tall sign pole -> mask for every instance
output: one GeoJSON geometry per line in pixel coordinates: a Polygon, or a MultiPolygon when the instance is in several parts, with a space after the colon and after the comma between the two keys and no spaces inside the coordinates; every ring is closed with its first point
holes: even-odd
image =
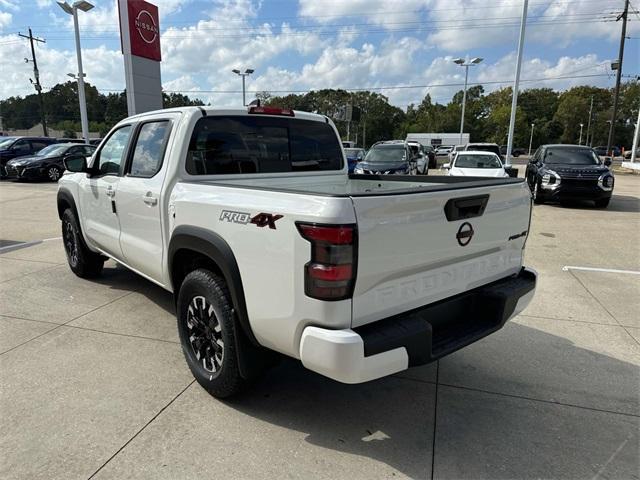
{"type": "Polygon", "coordinates": [[[35,80],[33,83],[38,96],[40,111],[41,121],[44,137],[48,136],[48,132],[46,122],[44,104],[42,94],[42,89],[39,78],[39,73],[34,46],[34,41],[43,43],[47,43],[45,40],[33,36],[31,28],[29,28],[29,35],[27,36],[19,33],[19,36],[29,39],[31,49],[33,68],[35,80]]]}
{"type": "Polygon", "coordinates": [[[625,0],[625,6],[623,12],[616,20],[617,21],[621,19],[623,20],[617,65],[615,90],[614,95],[614,102],[608,137],[607,148],[607,156],[611,153],[617,113],[620,86],[622,70],[626,31],[629,4],[629,0],[625,0]]]}
{"type": "Polygon", "coordinates": [[[160,64],[161,60],[159,19],[157,6],[142,0],[118,0],[122,52],[124,57],[128,114],[132,115],[152,110],[163,109],[160,64]]]}
{"type": "Polygon", "coordinates": [[[511,157],[513,146],[513,138],[517,106],[518,91],[520,78],[522,57],[525,36],[525,32],[528,4],[528,0],[523,0],[523,10],[521,20],[520,33],[518,47],[516,71],[515,76],[512,95],[512,103],[509,128],[507,145],[506,160],[506,165],[511,165],[511,157]]]}

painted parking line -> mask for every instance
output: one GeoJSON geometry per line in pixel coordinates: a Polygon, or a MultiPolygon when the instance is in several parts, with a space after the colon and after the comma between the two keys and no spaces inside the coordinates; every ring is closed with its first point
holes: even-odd
{"type": "Polygon", "coordinates": [[[625,274],[640,275],[640,271],[627,270],[611,269],[591,267],[569,266],[563,266],[562,269],[564,271],[574,270],[585,271],[601,272],[608,273],[616,273],[625,274]]]}
{"type": "Polygon", "coordinates": [[[12,252],[13,251],[22,249],[41,244],[41,243],[45,242],[59,240],[63,237],[53,237],[45,239],[27,242],[17,242],[0,248],[0,254],[12,252]]]}

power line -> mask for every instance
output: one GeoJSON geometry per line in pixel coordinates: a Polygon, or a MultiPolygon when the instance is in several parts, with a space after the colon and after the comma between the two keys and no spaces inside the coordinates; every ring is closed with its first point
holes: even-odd
{"type": "MultiPolygon", "coordinates": [[[[354,17],[370,17],[374,15],[383,15],[387,16],[398,15],[407,15],[423,13],[446,12],[465,12],[469,10],[503,10],[511,8],[519,8],[519,4],[505,5],[501,2],[496,3],[483,3],[482,5],[474,6],[455,7],[432,9],[425,8],[421,9],[407,10],[400,12],[397,10],[385,10],[332,14],[319,14],[307,15],[303,14],[283,16],[263,17],[259,17],[259,21],[297,19],[301,18],[308,19],[354,17]]],[[[564,1],[558,1],[530,3],[529,6],[551,7],[575,4],[575,1],[569,0],[564,1]]],[[[617,0],[583,0],[580,4],[591,4],[606,5],[607,1],[612,7],[617,4],[617,0]]],[[[173,25],[188,24],[193,22],[193,20],[174,21],[163,19],[162,25],[173,25]]],[[[240,22],[246,21],[243,19],[225,19],[225,23],[240,22]]],[[[51,24],[46,25],[33,25],[42,29],[47,29],[51,24]]],[[[192,2],[195,3],[205,3],[210,4],[209,0],[205,0],[201,2],[192,2]]],[[[118,29],[118,24],[113,22],[112,26],[118,29]]],[[[336,3],[341,3],[345,0],[336,0],[336,3]]]]}
{"type": "MultiPolygon", "coordinates": [[[[366,91],[376,91],[393,90],[416,89],[448,87],[459,87],[465,84],[464,83],[446,83],[411,85],[377,86],[348,88],[338,87],[332,87],[298,90],[294,89],[286,90],[273,90],[269,89],[251,90],[246,90],[247,93],[258,93],[266,90],[270,93],[308,93],[325,89],[342,90],[349,92],[366,91]]],[[[585,75],[572,75],[526,79],[520,81],[522,82],[539,82],[568,79],[592,78],[609,76],[607,74],[589,74],[585,75]]],[[[212,90],[190,89],[188,90],[163,90],[164,93],[198,93],[221,94],[237,94],[242,92],[242,90],[212,90]]],[[[501,80],[470,83],[467,85],[471,86],[494,85],[511,83],[511,79],[501,80]]],[[[96,88],[101,92],[114,92],[118,93],[124,91],[119,89],[106,89],[96,88]]],[[[637,76],[632,74],[626,74],[624,78],[634,78],[637,76]]],[[[596,67],[601,64],[597,64],[596,67]]]]}

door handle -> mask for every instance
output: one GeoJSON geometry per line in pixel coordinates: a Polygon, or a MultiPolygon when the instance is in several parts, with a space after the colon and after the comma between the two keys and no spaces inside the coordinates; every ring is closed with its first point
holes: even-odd
{"type": "Polygon", "coordinates": [[[114,197],[115,195],[115,191],[110,185],[106,190],[106,195],[110,197],[114,197]]]}
{"type": "Polygon", "coordinates": [[[143,197],[143,201],[148,205],[153,206],[157,204],[157,198],[152,196],[149,192],[148,194],[143,197]]]}

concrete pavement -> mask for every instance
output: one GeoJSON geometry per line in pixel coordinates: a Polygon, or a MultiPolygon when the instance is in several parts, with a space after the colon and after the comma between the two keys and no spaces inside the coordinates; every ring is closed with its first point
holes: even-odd
{"type": "Polygon", "coordinates": [[[79,280],[68,269],[60,240],[54,185],[0,182],[0,241],[38,243],[28,247],[0,251],[0,479],[241,478],[421,478],[639,478],[640,376],[640,275],[561,269],[566,265],[640,271],[640,177],[618,175],[614,199],[605,211],[582,204],[567,208],[553,205],[535,206],[525,262],[540,272],[539,288],[531,307],[499,332],[438,362],[364,385],[342,385],[303,369],[297,361],[285,360],[242,397],[228,401],[215,400],[193,382],[178,344],[171,295],[110,261],[98,281],[79,280]]]}

